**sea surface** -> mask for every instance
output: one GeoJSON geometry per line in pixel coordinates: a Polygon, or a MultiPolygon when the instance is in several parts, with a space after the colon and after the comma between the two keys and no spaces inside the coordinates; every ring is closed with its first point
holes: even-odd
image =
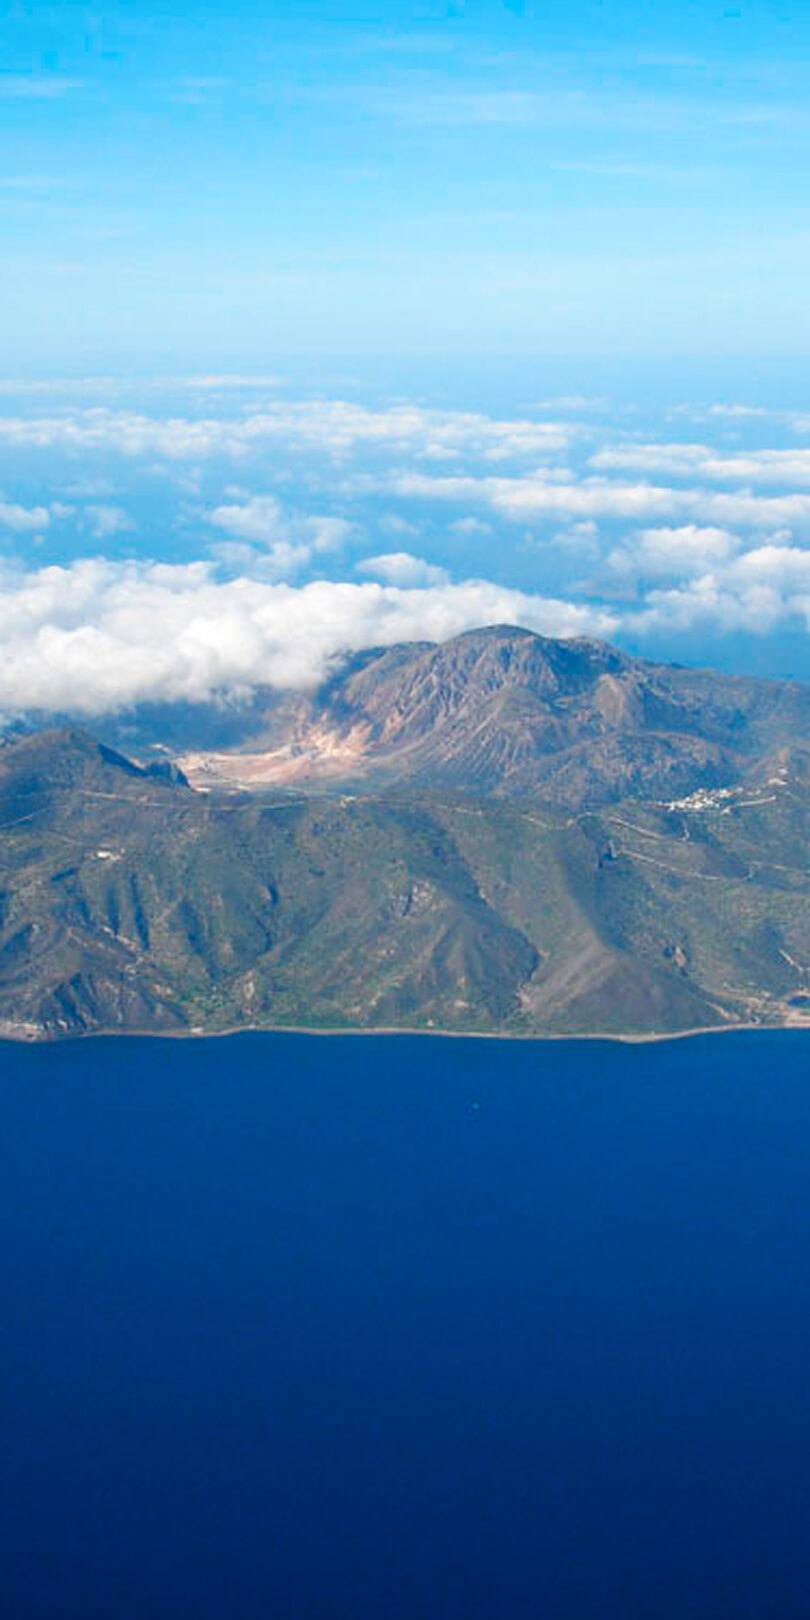
{"type": "Polygon", "coordinates": [[[0,1608],[5,1620],[27,1617],[321,1620],[511,1620],[607,1620],[781,1620],[810,1614],[810,1034],[734,1034],[647,1045],[253,1035],[214,1040],[99,1039],[44,1047],[0,1046],[0,1608]]]}

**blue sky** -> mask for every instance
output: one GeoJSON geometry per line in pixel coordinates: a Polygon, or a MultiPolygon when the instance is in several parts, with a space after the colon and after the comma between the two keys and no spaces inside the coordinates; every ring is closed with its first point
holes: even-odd
{"type": "Polygon", "coordinates": [[[796,393],[810,344],[807,308],[810,11],[797,3],[669,4],[420,5],[303,3],[294,7],[128,4],[91,8],[63,2],[6,8],[2,29],[0,204],[5,224],[0,289],[0,338],[7,365],[22,374],[295,368],[310,381],[350,373],[411,388],[420,374],[436,388],[451,365],[461,387],[484,387],[494,371],[522,381],[532,367],[555,387],[597,376],[655,390],[662,365],[687,391],[689,380],[796,393]]]}

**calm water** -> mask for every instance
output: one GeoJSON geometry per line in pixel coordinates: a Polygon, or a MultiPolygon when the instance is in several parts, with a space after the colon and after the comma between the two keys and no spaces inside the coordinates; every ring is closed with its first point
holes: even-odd
{"type": "Polygon", "coordinates": [[[0,1605],[5,1617],[271,1617],[275,1620],[510,1616],[736,1620],[810,1613],[810,1038],[788,1033],[644,1046],[248,1036],[212,1042],[98,1041],[43,1048],[0,1047],[1,1350],[0,1605]]]}

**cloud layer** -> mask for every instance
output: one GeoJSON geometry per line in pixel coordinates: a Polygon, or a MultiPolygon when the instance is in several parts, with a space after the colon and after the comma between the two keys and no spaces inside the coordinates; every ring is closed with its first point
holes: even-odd
{"type": "Polygon", "coordinates": [[[404,640],[442,639],[480,625],[506,620],[553,635],[623,636],[679,657],[684,633],[770,632],[810,625],[810,450],[785,441],[808,428],[806,420],[747,407],[706,405],[691,413],[707,443],[680,442],[685,407],[651,428],[638,412],[571,398],[502,417],[399,403],[376,408],[343,400],[259,398],[273,379],[208,378],[190,381],[177,416],[146,409],[128,410],[76,407],[60,386],[43,414],[38,385],[16,414],[0,415],[0,647],[0,712],[100,714],[148,701],[239,699],[260,686],[311,687],[347,652],[404,640]],[[762,447],[765,433],[783,436],[780,448],[762,447]]]}
{"type": "Polygon", "coordinates": [[[385,488],[401,498],[439,500],[488,508],[518,523],[544,518],[586,520],[604,518],[641,522],[668,520],[762,528],[791,524],[810,529],[810,493],[762,495],[745,490],[724,492],[700,488],[677,488],[643,482],[631,483],[594,477],[574,480],[568,472],[553,474],[544,471],[517,477],[430,476],[418,471],[396,474],[386,480],[385,488]]]}
{"type": "MultiPolygon", "coordinates": [[[[0,710],[5,716],[57,712],[93,717],[146,702],[239,700],[263,685],[304,690],[321,681],[345,654],[368,647],[413,640],[441,640],[482,625],[510,622],[553,636],[587,635],[611,638],[626,629],[638,634],[697,628],[770,630],[798,616],[810,622],[810,552],[770,544],[738,556],[719,533],[713,539],[719,566],[676,585],[652,588],[638,608],[613,609],[510,589],[481,579],[452,584],[438,570],[403,552],[366,560],[366,569],[379,577],[362,583],[320,580],[299,587],[243,576],[222,580],[207,561],[175,566],[94,559],[5,576],[0,583],[0,710]]],[[[646,538],[655,571],[658,541],[654,530],[646,538]]]]}
{"type": "Polygon", "coordinates": [[[431,410],[405,404],[376,410],[342,400],[273,402],[239,416],[202,418],[153,416],[103,407],[33,416],[8,415],[0,419],[0,446],[68,451],[75,453],[106,452],[133,458],[156,456],[172,461],[197,461],[219,456],[240,460],[251,456],[280,441],[314,447],[339,459],[360,447],[438,461],[470,453],[489,461],[541,456],[565,450],[573,433],[570,425],[522,418],[500,420],[472,412],[431,410]]]}
{"type": "Polygon", "coordinates": [[[68,567],[48,567],[3,580],[0,590],[0,708],[8,717],[27,712],[66,712],[92,717],[140,703],[245,697],[259,685],[304,689],[320,681],[343,654],[370,646],[425,639],[442,640],[468,629],[498,622],[516,623],[551,635],[612,634],[618,622],[610,612],[511,590],[483,581],[412,588],[374,583],[314,582],[298,588],[241,577],[222,582],[205,562],[174,566],[87,559],[68,567]]]}

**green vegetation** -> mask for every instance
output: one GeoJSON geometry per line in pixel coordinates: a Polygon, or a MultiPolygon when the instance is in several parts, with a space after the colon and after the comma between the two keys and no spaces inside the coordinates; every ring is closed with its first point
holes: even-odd
{"type": "Polygon", "coordinates": [[[98,1030],[211,1031],[240,1026],[433,1029],[529,1034],[647,1034],[749,1022],[800,1021],[810,989],[810,873],[807,860],[810,796],[804,755],[798,750],[756,765],[745,782],[719,791],[700,790],[679,803],[626,799],[591,810],[549,804],[536,794],[510,800],[425,790],[296,798],[199,794],[171,775],[138,769],[76,730],[51,730],[7,741],[0,751],[0,1018],[4,1032],[37,1036],[98,1030]]]}

